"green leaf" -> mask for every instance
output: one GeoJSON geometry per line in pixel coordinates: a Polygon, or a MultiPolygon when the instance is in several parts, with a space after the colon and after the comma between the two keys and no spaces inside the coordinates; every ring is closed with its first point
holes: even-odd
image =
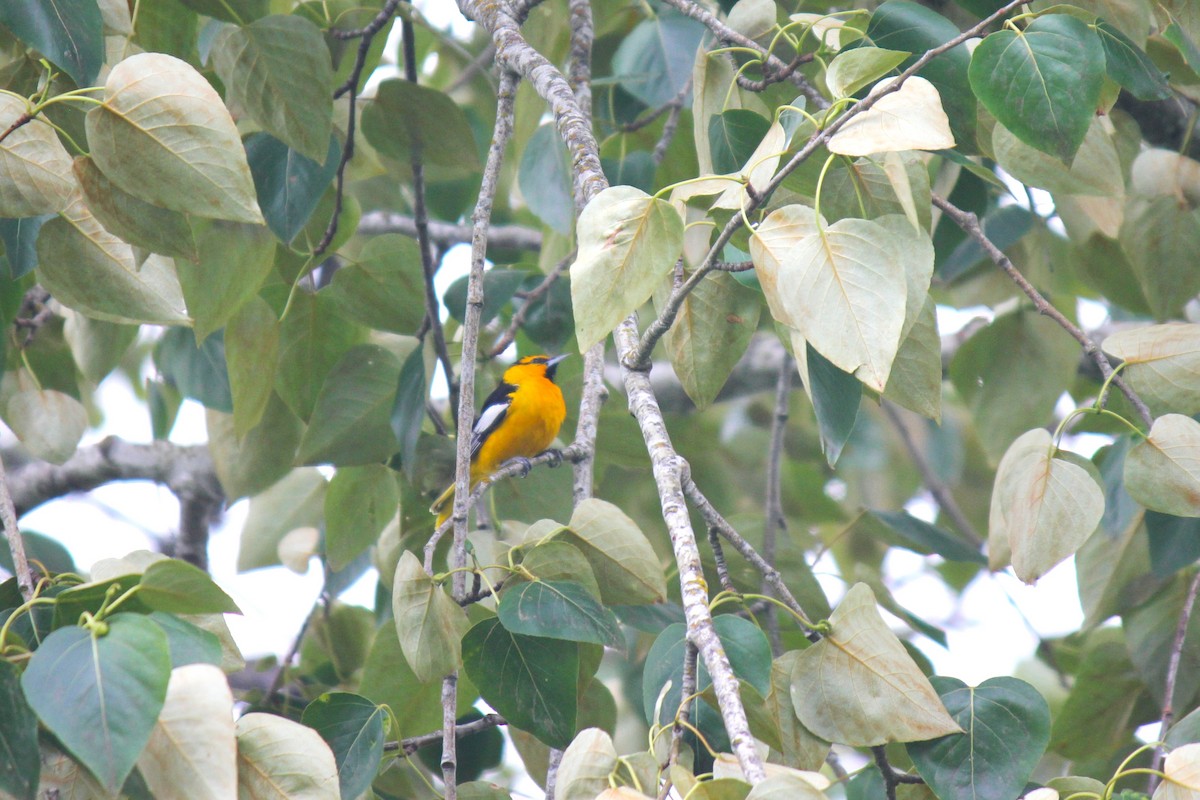
{"type": "Polygon", "coordinates": [[[92,85],[104,60],[104,44],[101,15],[96,0],[13,0],[0,6],[0,23],[6,27],[29,47],[38,51],[50,61],[65,71],[80,87],[92,85]]]}
{"type": "MultiPolygon", "coordinates": [[[[362,677],[358,689],[359,693],[375,702],[387,704],[396,717],[400,737],[438,729],[442,722],[441,694],[442,678],[422,683],[413,674],[399,644],[394,624],[385,624],[378,629],[362,670],[362,677]]],[[[474,697],[475,688],[470,687],[471,697],[464,700],[461,695],[463,688],[471,683],[460,673],[459,683],[460,705],[468,704],[474,697]]]]}
{"type": "Polygon", "coordinates": [[[147,616],[166,633],[172,669],[194,664],[208,664],[219,667],[222,665],[222,648],[220,640],[216,635],[174,615],[156,610],[147,616]]]}
{"type": "Polygon", "coordinates": [[[653,548],[635,522],[616,506],[603,500],[588,498],[576,506],[567,531],[558,537],[578,548],[590,564],[600,588],[601,600],[607,605],[616,603],[631,604],[657,603],[666,599],[666,586],[661,565],[653,548]]]}
{"type": "Polygon", "coordinates": [[[106,229],[135,247],[177,258],[195,260],[199,257],[193,232],[186,215],[155,206],[119,188],[106,177],[89,157],[81,156],[74,159],[73,172],[84,193],[88,207],[106,229]]]}
{"type": "Polygon", "coordinates": [[[941,423],[942,403],[942,369],[941,342],[936,321],[936,305],[932,298],[927,296],[917,320],[902,341],[894,361],[888,384],[883,394],[884,398],[937,422],[941,423]]]}
{"type": "MultiPolygon", "coordinates": [[[[25,548],[26,555],[31,564],[38,563],[52,574],[77,571],[69,550],[57,540],[41,534],[29,531],[22,531],[20,535],[25,548]]],[[[5,547],[0,553],[0,568],[11,573],[15,572],[10,551],[5,547]]],[[[0,607],[6,605],[0,600],[0,607]]]]}
{"type": "MultiPolygon", "coordinates": [[[[53,127],[44,119],[37,118],[13,131],[0,143],[0,217],[21,218],[60,212],[67,207],[76,191],[70,157],[58,138],[53,127]]],[[[0,94],[0,124],[7,130],[27,111],[22,99],[0,94]]]]}
{"type": "Polygon", "coordinates": [[[340,571],[376,541],[385,526],[396,514],[399,500],[394,474],[385,466],[376,464],[359,467],[345,467],[338,470],[329,484],[325,500],[325,546],[327,559],[332,570],[340,571]]]}
{"type": "Polygon", "coordinates": [[[290,472],[303,430],[302,424],[275,393],[271,393],[260,420],[239,439],[236,427],[236,417],[209,409],[206,416],[210,452],[218,478],[229,502],[240,497],[252,496],[270,487],[290,472]]]}
{"type": "Polygon", "coordinates": [[[1147,437],[1132,448],[1125,460],[1125,487],[1132,498],[1151,510],[1182,517],[1200,517],[1200,423],[1189,417],[1178,414],[1167,414],[1155,419],[1147,437]]]}
{"type": "Polygon", "coordinates": [[[799,719],[807,729],[824,739],[857,746],[873,746],[893,742],[920,741],[962,731],[946,712],[936,692],[877,611],[874,594],[863,584],[854,584],[828,620],[833,628],[824,639],[801,653],[793,675],[791,695],[799,719]]]}
{"type": "MultiPolygon", "coordinates": [[[[526,270],[493,268],[486,271],[483,276],[484,303],[480,320],[481,325],[487,326],[513,298],[514,293],[531,277],[531,273],[526,270]]],[[[465,322],[466,302],[469,276],[464,275],[449,286],[443,296],[443,301],[451,317],[460,322],[465,322]]]]}
{"type": "MultiPolygon", "coordinates": [[[[934,10],[906,0],[889,0],[874,10],[868,23],[866,37],[878,47],[912,53],[898,66],[906,70],[925,52],[958,36],[960,32],[955,24],[934,10]]],[[[955,139],[961,149],[976,153],[975,136],[977,111],[976,98],[967,77],[971,56],[965,42],[938,56],[922,67],[918,74],[932,83],[938,90],[955,139]]]]}
{"type": "Polygon", "coordinates": [[[616,617],[590,594],[583,585],[569,581],[538,580],[519,584],[504,593],[498,607],[498,617],[506,629],[513,633],[579,642],[589,642],[610,647],[620,651],[625,650],[625,640],[616,617]]]}
{"type": "Polygon", "coordinates": [[[1155,575],[1161,577],[1168,577],[1178,571],[1200,560],[1200,518],[1184,518],[1148,511],[1144,517],[1148,542],[1150,564],[1155,575]]]}
{"type": "Polygon", "coordinates": [[[276,800],[280,797],[302,797],[308,800],[339,800],[340,796],[336,761],[332,751],[316,731],[286,718],[265,713],[248,713],[236,722],[238,800],[276,800]]]}
{"type": "Polygon", "coordinates": [[[1112,631],[1088,647],[1078,668],[1071,692],[1055,715],[1052,727],[1050,749],[1068,758],[1082,760],[1106,756],[1125,746],[1131,732],[1141,720],[1135,722],[1134,711],[1144,690],[1141,680],[1129,657],[1126,643],[1118,631],[1112,631]]]}
{"type": "MultiPolygon", "coordinates": [[[[685,623],[673,623],[660,633],[647,656],[642,688],[643,710],[648,723],[655,724],[655,707],[659,707],[658,724],[669,724],[679,707],[681,700],[684,637],[686,630],[685,623]]],[[[770,647],[765,635],[754,623],[733,615],[724,614],[713,618],[714,627],[728,657],[735,676],[753,687],[762,696],[770,692],[772,665],[770,647]]],[[[701,728],[706,731],[717,730],[723,735],[724,727],[719,714],[701,704],[697,706],[701,728]]],[[[711,679],[705,666],[700,662],[696,690],[703,691],[711,685],[711,679]]]]}
{"type": "Polygon", "coordinates": [[[176,261],[176,268],[189,312],[195,321],[194,327],[197,340],[201,341],[225,325],[244,304],[254,297],[272,270],[276,242],[264,226],[215,220],[199,222],[195,227],[199,256],[197,264],[186,260],[176,261]]]}
{"type": "MultiPolygon", "coordinates": [[[[600,590],[590,565],[578,548],[564,541],[552,540],[538,544],[528,551],[520,561],[522,569],[532,574],[535,578],[548,581],[572,581],[581,585],[595,598],[600,599],[600,590]]],[[[510,588],[522,579],[521,575],[515,574],[506,583],[510,588]]],[[[627,608],[641,608],[635,606],[627,608]]]]}
{"type": "Polygon", "coordinates": [[[813,210],[807,206],[791,204],[772,211],[755,229],[750,238],[750,252],[758,281],[766,299],[768,307],[775,320],[794,329],[798,327],[784,299],[779,281],[781,264],[794,248],[818,230],[818,220],[813,210]]]}
{"type": "Polygon", "coordinates": [[[241,0],[232,6],[227,0],[180,0],[183,5],[194,10],[199,13],[217,20],[238,24],[243,24],[257,19],[267,15],[270,10],[270,0],[241,0]]]}
{"type": "Polygon", "coordinates": [[[154,361],[162,375],[186,397],[192,398],[209,408],[227,413],[232,412],[232,401],[222,332],[218,332],[204,340],[203,344],[198,345],[192,329],[175,327],[166,330],[154,351],[154,361]]]}
{"type": "Polygon", "coordinates": [[[1194,72],[1200,72],[1200,50],[1193,37],[1189,36],[1178,21],[1173,20],[1163,31],[1161,36],[1177,48],[1187,65],[1194,72]]]}
{"type": "Polygon", "coordinates": [[[907,512],[867,511],[864,515],[881,523],[883,528],[872,527],[872,533],[891,543],[925,555],[936,554],[950,561],[987,565],[987,560],[978,550],[973,548],[962,539],[942,529],[914,517],[907,512]]]}
{"type": "Polygon", "coordinates": [[[0,790],[12,795],[17,800],[34,800],[37,792],[41,765],[38,746],[38,721],[33,711],[27,703],[21,689],[19,669],[13,663],[3,660],[0,664],[0,754],[0,790]]]}
{"type": "MultiPolygon", "coordinates": [[[[865,156],[877,153],[916,150],[939,150],[952,148],[956,143],[936,87],[923,77],[911,76],[896,90],[878,100],[874,105],[850,119],[828,140],[827,147],[831,153],[853,156],[865,156]]],[[[885,78],[872,87],[872,92],[881,90],[899,78],[885,78]]]]}
{"type": "Polygon", "coordinates": [[[415,473],[417,458],[417,447],[425,414],[425,404],[427,388],[423,348],[418,346],[409,355],[402,366],[396,385],[394,400],[389,419],[392,432],[399,444],[401,463],[407,476],[412,480],[415,473]]]}
{"type": "Polygon", "coordinates": [[[80,440],[88,425],[87,412],[79,401],[68,395],[58,391],[33,389],[15,393],[8,400],[3,418],[25,447],[35,457],[56,464],[62,464],[74,454],[80,440]]]}
{"type": "Polygon", "coordinates": [[[1074,380],[1079,358],[1078,346],[1050,320],[1031,309],[997,317],[990,325],[974,333],[958,350],[949,366],[949,377],[969,410],[989,461],[996,463],[1020,433],[1047,421],[1058,399],[1074,380]]]}
{"type": "Polygon", "coordinates": [[[1121,225],[1119,240],[1154,316],[1160,320],[1179,316],[1186,301],[1193,293],[1200,292],[1200,274],[1194,268],[1194,255],[1200,248],[1200,209],[1191,209],[1173,196],[1142,197],[1134,195],[1127,200],[1124,221],[1121,225]]]}
{"type": "MultiPolygon", "coordinates": [[[[743,287],[729,275],[722,273],[709,274],[686,296],[673,325],[666,334],[664,343],[673,368],[689,398],[701,409],[708,407],[725,385],[734,367],[745,352],[757,327],[762,302],[757,293],[743,287]]],[[[662,282],[655,293],[655,305],[660,308],[665,303],[671,288],[670,282],[662,282]]]]}
{"type": "Polygon", "coordinates": [[[205,78],[184,62],[159,52],[135,54],[116,65],[107,77],[103,105],[89,110],[86,120],[88,142],[95,165],[118,187],[150,203],[171,210],[236,221],[260,224],[264,221],[255,199],[253,182],[235,126],[220,98],[205,78]]]}
{"type": "Polygon", "coordinates": [[[819,770],[824,763],[830,747],[829,743],[823,741],[803,727],[796,715],[790,694],[790,688],[795,665],[801,651],[791,650],[774,659],[771,667],[770,690],[765,698],[765,706],[780,739],[780,763],[796,769],[819,770]]]}
{"type": "Polygon", "coordinates": [[[862,396],[862,384],[852,375],[843,371],[833,364],[794,331],[792,337],[793,351],[798,354],[798,361],[804,390],[812,403],[818,426],[822,450],[830,467],[835,465],[854,428],[862,396]]]}
{"type": "Polygon", "coordinates": [[[277,362],[279,349],[280,325],[269,305],[259,297],[250,297],[229,319],[225,327],[224,338],[227,374],[229,379],[235,433],[240,438],[244,437],[261,422],[273,395],[274,369],[269,366],[277,362]]]}
{"type": "Polygon", "coordinates": [[[397,567],[392,592],[392,604],[396,629],[404,655],[417,679],[423,682],[435,680],[457,669],[461,662],[460,645],[469,625],[466,614],[450,596],[426,574],[420,562],[411,552],[406,550],[402,554],[397,567]]]}
{"type": "Polygon", "coordinates": [[[559,233],[568,235],[575,220],[575,213],[570,157],[553,123],[546,123],[538,128],[532,135],[522,154],[518,172],[518,182],[522,196],[532,212],[543,222],[559,233]]]}
{"type": "Polygon", "coordinates": [[[1148,601],[1122,615],[1122,627],[1125,632],[1130,658],[1159,707],[1169,702],[1176,708],[1189,707],[1200,687],[1200,618],[1190,617],[1182,639],[1176,646],[1176,638],[1188,590],[1188,578],[1178,576],[1148,601]],[[1174,653],[1180,659],[1173,693],[1169,701],[1165,698],[1168,668],[1174,653]]]}
{"type": "Polygon", "coordinates": [[[377,88],[375,98],[364,107],[362,114],[362,131],[368,142],[382,155],[399,160],[407,165],[419,149],[422,161],[449,175],[458,175],[479,170],[478,153],[468,120],[462,109],[445,93],[401,79],[390,79],[381,82],[377,88]]]}
{"type": "Polygon", "coordinates": [[[148,607],[157,611],[186,614],[241,613],[236,603],[202,570],[179,559],[165,559],[150,565],[142,575],[138,592],[139,599],[148,607]]]}
{"type": "Polygon", "coordinates": [[[972,688],[956,678],[934,677],[932,683],[951,716],[965,732],[923,742],[909,743],[906,748],[918,772],[939,797],[970,797],[979,800],[1008,800],[1019,795],[1044,753],[1050,737],[1050,708],[1037,690],[1023,681],[1008,677],[991,678],[972,688]]]}
{"type": "Polygon", "coordinates": [[[531,733],[551,747],[566,748],[574,733],[577,710],[577,695],[579,646],[572,642],[513,634],[505,629],[498,619],[487,619],[473,626],[462,639],[463,663],[468,676],[479,690],[480,696],[515,726],[531,733]]]}
{"type": "Polygon", "coordinates": [[[336,313],[333,301],[323,291],[313,295],[299,289],[295,295],[288,313],[280,322],[280,343],[278,372],[276,376],[276,390],[284,401],[301,420],[308,421],[327,376],[335,364],[361,337],[358,329],[336,313]]]}
{"type": "Polygon", "coordinates": [[[621,87],[649,107],[658,107],[671,101],[682,92],[691,76],[696,54],[706,31],[700,23],[673,11],[667,11],[640,22],[621,42],[612,58],[612,70],[621,87]]]}
{"type": "MultiPolygon", "coordinates": [[[[987,212],[982,218],[981,223],[984,233],[1001,251],[1006,251],[1032,230],[1036,215],[1025,209],[1014,205],[997,208],[987,212]]],[[[974,239],[966,237],[948,254],[943,254],[939,244],[938,262],[936,266],[937,275],[942,281],[950,282],[969,272],[973,268],[987,259],[987,255],[974,239]]],[[[1027,147],[1027,152],[1039,152],[1027,147]]],[[[998,126],[995,130],[1004,130],[998,126]]]]}
{"type": "Polygon", "coordinates": [[[147,745],[138,760],[138,769],[154,797],[171,796],[186,788],[187,796],[196,800],[218,800],[235,796],[237,791],[235,727],[230,711],[233,705],[233,697],[224,674],[216,667],[209,664],[196,664],[175,669],[171,674],[163,707],[147,745]]]}
{"type": "Polygon", "coordinates": [[[278,544],[288,532],[300,527],[316,527],[322,520],[326,481],[317,469],[306,468],[293,471],[269,489],[251,499],[248,515],[241,535],[237,569],[242,572],[279,563],[278,544]]]}
{"type": "Polygon", "coordinates": [[[424,292],[424,276],[419,248],[414,238],[397,234],[386,234],[369,239],[356,260],[349,260],[335,272],[330,286],[322,290],[341,314],[371,328],[405,334],[413,334],[425,319],[424,292]]]}
{"type": "Polygon", "coordinates": [[[20,219],[0,219],[0,240],[4,247],[4,259],[7,263],[7,277],[16,280],[32,271],[37,265],[36,242],[42,225],[57,215],[46,214],[20,219]]]}
{"type": "Polygon", "coordinates": [[[323,162],[310,158],[267,133],[261,132],[246,137],[245,144],[248,164],[254,183],[258,200],[268,227],[285,244],[290,243],[307,224],[336,172],[340,158],[341,148],[336,137],[331,135],[323,162]]]}
{"type": "Polygon", "coordinates": [[[230,104],[240,106],[269,133],[310,159],[324,163],[330,150],[332,122],[333,73],[329,51],[320,30],[310,21],[296,15],[272,15],[238,28],[226,27],[213,43],[210,58],[214,69],[225,85],[230,104]]]}
{"type": "Polygon", "coordinates": [[[368,464],[384,461],[400,448],[390,425],[390,420],[401,364],[392,353],[376,345],[359,345],[346,353],[331,370],[317,398],[310,423],[300,443],[297,461],[304,464],[331,463],[340,466],[368,464]]]}
{"type": "Polygon", "coordinates": [[[1144,101],[1161,100],[1168,98],[1171,93],[1167,78],[1158,68],[1145,52],[1113,25],[1102,19],[1095,26],[1105,53],[1108,75],[1137,98],[1144,101]]]}
{"type": "Polygon", "coordinates": [[[1104,351],[1127,363],[1121,374],[1156,415],[1172,412],[1190,415],[1200,413],[1200,324],[1171,323],[1164,325],[1145,326],[1119,331],[1103,339],[1104,351]]]}
{"type": "Polygon", "coordinates": [[[186,324],[189,320],[178,279],[171,260],[153,255],[139,266],[135,263],[132,248],[105,230],[78,197],[59,219],[52,219],[41,227],[37,243],[39,281],[60,302],[75,310],[101,320],[122,323],[186,324]]]}
{"type": "Polygon", "coordinates": [[[710,118],[708,130],[709,145],[714,172],[719,174],[736,173],[746,164],[771,126],[772,121],[753,111],[734,108],[710,118]]]}
{"type": "Polygon", "coordinates": [[[1099,525],[1104,509],[1104,494],[1097,481],[1085,468],[1062,456],[1053,446],[1050,433],[1038,427],[1026,433],[1013,442],[998,466],[989,515],[989,558],[994,569],[998,555],[1004,551],[1006,541],[1017,577],[1030,585],[1060,562],[1074,554],[1099,525]]]}
{"type": "Polygon", "coordinates": [[[318,732],[333,752],[337,767],[341,798],[357,798],[368,789],[378,770],[383,755],[385,711],[382,707],[359,695],[346,692],[328,692],[321,695],[304,709],[301,721],[318,732]]]}
{"type": "Polygon", "coordinates": [[[982,103],[1002,124],[1027,144],[1069,163],[1083,140],[1097,107],[1104,78],[1104,49],[1096,34],[1083,22],[1066,14],[1050,14],[1036,18],[1023,32],[1006,29],[988,35],[973,51],[968,74],[971,86],[982,103]]]}
{"type": "Polygon", "coordinates": [[[73,627],[59,629],[46,638],[30,660],[21,681],[25,696],[43,724],[99,781],[108,792],[114,793],[122,786],[151,735],[166,695],[170,669],[167,637],[156,624],[140,615],[120,613],[108,619],[106,635],[99,636],[85,629],[73,627]]]}
{"type": "MultiPolygon", "coordinates": [[[[1088,197],[1121,198],[1125,192],[1125,169],[1122,165],[1110,124],[1102,117],[1094,117],[1074,158],[1069,164],[1022,141],[1003,125],[997,124],[992,132],[992,147],[997,162],[1014,177],[1029,186],[1045,189],[1056,194],[1082,195],[1088,197]]],[[[988,215],[1002,219],[1001,214],[1007,212],[1015,229],[1025,233],[1030,225],[1019,226],[1023,218],[1032,221],[1029,211],[1023,216],[1017,213],[1018,205],[993,209],[988,215]]],[[[960,248],[968,242],[973,246],[967,251],[981,261],[986,257],[974,239],[968,237],[960,248]]],[[[1010,235],[997,245],[1005,249],[1018,238],[1010,235]]]]}
{"type": "Polygon", "coordinates": [[[872,47],[860,47],[841,51],[833,59],[826,70],[825,81],[835,98],[849,97],[868,84],[888,74],[912,55],[908,52],[872,47]]]}

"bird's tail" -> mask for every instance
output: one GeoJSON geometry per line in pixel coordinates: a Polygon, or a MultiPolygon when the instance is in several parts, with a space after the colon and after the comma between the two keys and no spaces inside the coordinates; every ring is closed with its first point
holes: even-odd
{"type": "Polygon", "coordinates": [[[452,483],[434,502],[430,508],[430,512],[437,515],[435,526],[435,530],[441,527],[444,522],[450,517],[453,512],[453,503],[455,495],[455,487],[452,483]]]}

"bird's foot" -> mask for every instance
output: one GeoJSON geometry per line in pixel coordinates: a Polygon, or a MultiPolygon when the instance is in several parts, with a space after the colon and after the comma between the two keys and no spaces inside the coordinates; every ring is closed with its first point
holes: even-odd
{"type": "Polygon", "coordinates": [[[511,459],[520,466],[520,470],[519,477],[524,478],[528,476],[532,469],[532,463],[529,458],[518,456],[511,459]]]}
{"type": "Polygon", "coordinates": [[[564,460],[562,451],[558,449],[549,449],[543,454],[549,456],[549,461],[547,462],[547,466],[552,469],[560,466],[564,460]]]}

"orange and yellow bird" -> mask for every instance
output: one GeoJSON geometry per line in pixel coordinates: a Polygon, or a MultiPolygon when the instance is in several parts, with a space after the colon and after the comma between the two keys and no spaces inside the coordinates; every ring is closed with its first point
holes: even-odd
{"type": "MultiPolygon", "coordinates": [[[[556,437],[565,417],[565,405],[561,391],[554,381],[557,365],[568,356],[535,355],[523,357],[505,371],[499,384],[484,402],[472,430],[470,484],[472,489],[511,459],[533,457],[545,451],[556,437]]],[[[439,528],[452,514],[455,488],[452,483],[431,506],[431,513],[438,514],[436,524],[439,528]]]]}

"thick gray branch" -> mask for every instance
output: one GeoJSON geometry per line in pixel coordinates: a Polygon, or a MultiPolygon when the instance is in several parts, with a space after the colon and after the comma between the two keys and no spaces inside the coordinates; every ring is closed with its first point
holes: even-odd
{"type": "MultiPolygon", "coordinates": [[[[489,247],[538,251],[542,243],[542,235],[539,230],[518,225],[498,225],[489,227],[488,241],[489,247]]],[[[417,232],[416,223],[412,216],[385,211],[376,211],[364,214],[357,229],[360,234],[375,235],[389,233],[398,233],[416,238],[417,232]]],[[[442,249],[453,245],[472,242],[472,225],[429,220],[428,229],[430,239],[442,249]]]]}

